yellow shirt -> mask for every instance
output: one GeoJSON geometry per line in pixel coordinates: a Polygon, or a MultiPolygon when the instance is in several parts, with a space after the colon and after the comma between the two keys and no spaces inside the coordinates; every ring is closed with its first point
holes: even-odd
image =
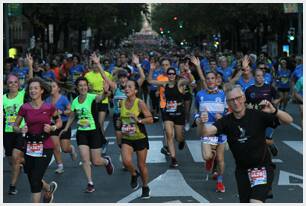
{"type": "MultiPolygon", "coordinates": [[[[99,95],[103,93],[104,91],[104,80],[99,72],[89,71],[91,72],[86,73],[85,78],[88,80],[90,89],[89,88],[90,93],[99,94],[99,95]]],[[[111,80],[112,80],[112,76],[109,72],[105,71],[106,76],[111,80]]],[[[107,104],[108,104],[109,100],[110,99],[106,98],[101,102],[107,104]]]]}

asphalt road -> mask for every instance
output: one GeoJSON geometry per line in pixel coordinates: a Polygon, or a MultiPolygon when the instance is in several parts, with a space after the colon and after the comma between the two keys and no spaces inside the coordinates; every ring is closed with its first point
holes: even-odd
{"type": "MultiPolygon", "coordinates": [[[[62,174],[55,174],[56,165],[53,160],[45,175],[45,180],[49,181],[53,180],[57,182],[59,187],[55,194],[55,203],[114,203],[121,202],[144,203],[163,203],[168,202],[177,203],[181,202],[186,203],[203,203],[207,202],[216,203],[234,203],[239,202],[235,181],[233,177],[235,168],[233,159],[230,151],[225,151],[225,158],[226,168],[224,176],[224,182],[226,189],[226,193],[215,193],[215,181],[207,177],[204,167],[204,163],[201,157],[199,140],[194,129],[186,133],[187,146],[181,151],[176,152],[179,165],[178,169],[170,169],[168,159],[159,152],[162,145],[163,137],[161,122],[156,123],[147,127],[150,143],[150,148],[147,160],[149,172],[149,185],[151,189],[151,199],[147,200],[143,200],[139,199],[141,189],[134,191],[129,187],[130,177],[129,173],[122,169],[119,159],[119,150],[114,141],[114,135],[112,123],[107,124],[106,135],[110,142],[107,153],[111,156],[115,166],[115,171],[112,176],[108,176],[103,166],[93,168],[93,178],[96,191],[90,194],[84,193],[85,188],[87,184],[85,176],[79,164],[79,159],[73,163],[68,154],[63,154],[65,172],[62,174]]],[[[294,118],[294,122],[297,126],[288,125],[278,127],[274,134],[274,140],[279,150],[278,156],[273,159],[277,166],[273,187],[274,198],[266,201],[269,203],[303,203],[303,150],[302,133],[299,128],[300,122],[297,106],[290,104],[288,110],[294,118]]],[[[4,157],[3,168],[3,203],[27,203],[31,202],[31,195],[28,181],[25,174],[21,174],[17,186],[18,194],[14,196],[8,195],[8,189],[11,169],[4,157]]],[[[74,139],[72,144],[77,145],[74,139]]]]}

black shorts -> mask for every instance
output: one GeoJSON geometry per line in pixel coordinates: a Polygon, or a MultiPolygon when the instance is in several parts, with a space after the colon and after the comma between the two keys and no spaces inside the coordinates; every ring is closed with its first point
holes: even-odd
{"type": "Polygon", "coordinates": [[[113,124],[115,131],[121,131],[120,115],[121,114],[118,114],[114,113],[113,116],[113,124]]]}
{"type": "Polygon", "coordinates": [[[280,92],[289,92],[290,90],[290,88],[278,88],[277,90],[280,92]]]}
{"type": "Polygon", "coordinates": [[[123,138],[122,137],[121,144],[126,144],[130,146],[135,150],[133,151],[140,151],[144,149],[149,149],[149,145],[148,138],[145,138],[137,140],[130,140],[123,138]]]}
{"type": "Polygon", "coordinates": [[[268,193],[271,189],[274,176],[274,167],[271,165],[266,167],[267,169],[267,184],[258,185],[251,188],[247,170],[240,170],[236,169],[235,174],[239,195],[240,202],[243,203],[249,202],[250,199],[261,200],[259,201],[265,202],[268,193]]]}
{"type": "Polygon", "coordinates": [[[184,101],[191,101],[192,99],[192,94],[190,92],[186,92],[183,97],[184,101]]]}
{"type": "Polygon", "coordinates": [[[99,102],[98,104],[97,102],[97,106],[98,112],[107,112],[108,110],[108,104],[107,103],[103,103],[99,102]]]}
{"type": "Polygon", "coordinates": [[[78,146],[82,145],[86,145],[89,146],[90,149],[97,149],[102,147],[102,139],[100,135],[103,135],[99,132],[96,131],[98,130],[86,130],[88,131],[77,130],[76,137],[78,146]]]}
{"type": "Polygon", "coordinates": [[[170,121],[174,122],[175,125],[185,125],[185,117],[184,112],[180,112],[182,113],[179,115],[171,115],[164,110],[166,109],[162,109],[162,120],[165,121],[170,121]]]}
{"type": "Polygon", "coordinates": [[[21,151],[24,151],[25,145],[25,141],[21,134],[16,133],[12,132],[4,132],[3,135],[3,143],[5,151],[5,156],[12,156],[12,152],[14,148],[15,148],[21,151]]]}
{"type": "MultiPolygon", "coordinates": [[[[66,139],[70,140],[71,138],[71,127],[69,127],[67,131],[68,132],[63,132],[60,138],[61,139],[66,139]]],[[[63,126],[61,128],[54,131],[50,132],[50,136],[58,136],[59,134],[62,130],[63,129],[64,129],[67,123],[68,122],[63,122],[63,126]]]]}
{"type": "Polygon", "coordinates": [[[24,172],[27,174],[30,185],[31,191],[33,193],[37,193],[42,191],[43,185],[42,180],[45,173],[51,161],[51,160],[53,153],[53,149],[45,149],[44,147],[44,157],[34,157],[26,155],[25,154],[25,159],[24,172]]]}

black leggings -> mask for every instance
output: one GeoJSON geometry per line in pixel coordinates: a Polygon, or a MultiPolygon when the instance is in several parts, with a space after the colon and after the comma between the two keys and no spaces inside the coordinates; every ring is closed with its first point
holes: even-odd
{"type": "Polygon", "coordinates": [[[43,157],[34,157],[26,155],[25,156],[25,164],[24,169],[27,174],[30,185],[31,191],[33,193],[37,193],[41,192],[43,185],[42,180],[51,160],[53,153],[53,149],[44,149],[44,152],[45,156],[43,157]]]}

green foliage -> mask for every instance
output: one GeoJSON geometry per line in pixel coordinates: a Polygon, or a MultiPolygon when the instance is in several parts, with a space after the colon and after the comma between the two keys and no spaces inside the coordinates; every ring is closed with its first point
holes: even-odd
{"type": "Polygon", "coordinates": [[[158,32],[160,27],[164,28],[164,30],[170,29],[172,38],[179,42],[185,39],[193,42],[198,37],[209,35],[218,32],[234,31],[238,28],[248,28],[253,29],[261,23],[272,25],[272,29],[277,30],[277,27],[281,24],[282,14],[282,4],[267,4],[235,3],[200,3],[177,3],[175,4],[154,4],[152,8],[152,21],[153,29],[158,32]],[[179,29],[179,22],[183,22],[183,28],[179,29]],[[177,21],[172,20],[174,16],[177,16],[177,21]]]}
{"type": "Polygon", "coordinates": [[[141,29],[142,21],[142,17],[141,13],[148,15],[149,13],[147,4],[123,3],[112,4],[106,3],[102,4],[92,3],[65,3],[61,4],[53,3],[25,3],[23,6],[23,14],[27,17],[34,27],[39,28],[47,28],[48,24],[54,24],[55,31],[59,32],[63,30],[63,28],[67,27],[74,30],[86,30],[89,26],[95,29],[99,30],[99,35],[95,38],[100,39],[119,40],[126,37],[134,31],[138,31],[141,29]]]}

